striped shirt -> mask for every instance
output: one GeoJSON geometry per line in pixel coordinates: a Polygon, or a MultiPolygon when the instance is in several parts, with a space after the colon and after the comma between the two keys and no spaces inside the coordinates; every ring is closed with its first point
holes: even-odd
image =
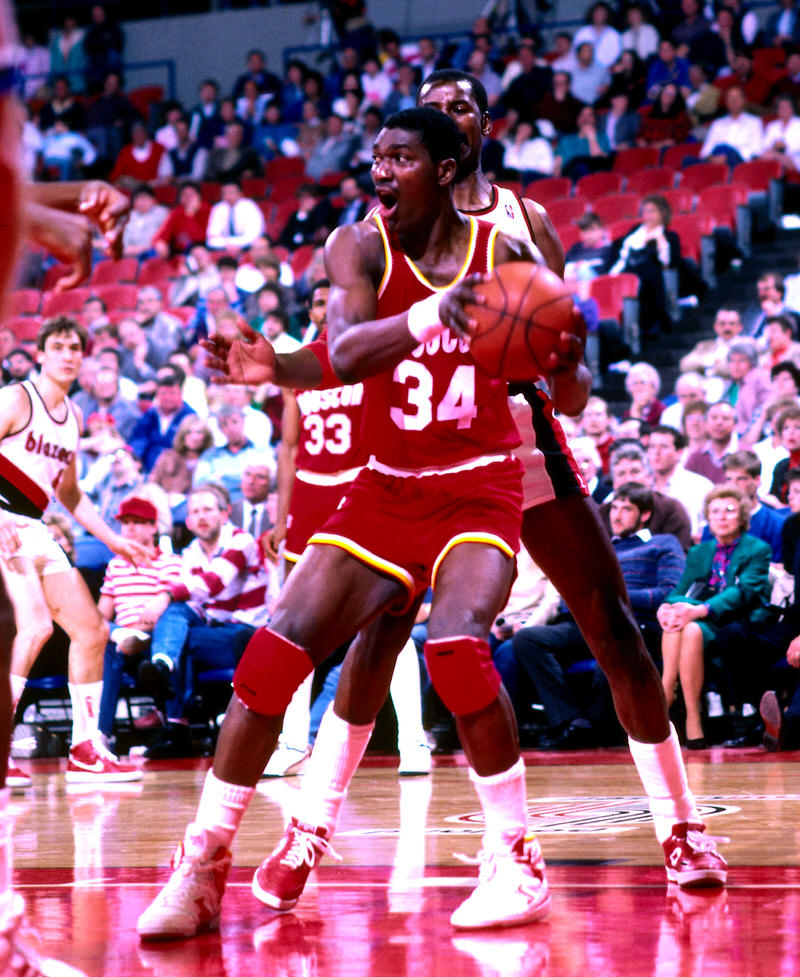
{"type": "Polygon", "coordinates": [[[196,613],[210,621],[227,623],[231,621],[256,627],[267,624],[273,596],[272,577],[262,564],[259,548],[254,538],[228,521],[221,528],[217,549],[209,559],[197,538],[189,544],[181,554],[182,569],[180,582],[171,588],[173,599],[186,601],[196,613]]]}
{"type": "Polygon", "coordinates": [[[178,555],[159,552],[151,566],[136,566],[121,556],[114,556],[108,565],[100,593],[113,599],[115,620],[118,625],[125,627],[134,627],[138,624],[143,605],[155,597],[170,592],[172,587],[180,583],[181,575],[181,559],[178,555]]]}

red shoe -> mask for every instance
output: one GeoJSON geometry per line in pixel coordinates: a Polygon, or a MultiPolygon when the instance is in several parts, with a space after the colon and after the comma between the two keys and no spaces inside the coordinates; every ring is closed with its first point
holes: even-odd
{"type": "Polygon", "coordinates": [[[135,766],[120,763],[116,757],[103,747],[91,740],[87,740],[71,747],[65,781],[69,783],[114,783],[135,781],[142,779],[142,771],[135,766]]]}
{"type": "Polygon", "coordinates": [[[671,835],[663,844],[667,877],[669,881],[685,887],[716,886],[725,884],[727,877],[727,861],[717,852],[715,840],[704,836],[705,825],[701,823],[683,822],[673,826],[671,835]]]}
{"type": "Polygon", "coordinates": [[[0,972],[6,977],[86,977],[85,973],[61,961],[40,956],[25,940],[23,917],[24,909],[24,902],[21,896],[14,894],[7,920],[0,927],[0,972]]]}
{"type": "Polygon", "coordinates": [[[6,787],[13,789],[25,789],[32,786],[32,780],[31,775],[13,765],[9,760],[7,768],[5,782],[6,787]]]}
{"type": "Polygon", "coordinates": [[[323,827],[318,828],[298,822],[296,818],[291,818],[282,839],[269,857],[262,862],[253,877],[252,892],[261,902],[278,911],[287,911],[293,908],[299,900],[311,870],[317,865],[323,855],[327,853],[340,860],[328,841],[328,831],[323,827]]]}

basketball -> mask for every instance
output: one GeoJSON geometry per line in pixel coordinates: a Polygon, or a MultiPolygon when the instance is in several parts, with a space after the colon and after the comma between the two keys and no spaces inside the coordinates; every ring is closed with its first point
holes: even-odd
{"type": "Polygon", "coordinates": [[[468,314],[477,322],[477,329],[471,339],[470,352],[477,364],[490,375],[513,381],[533,380],[545,375],[549,355],[554,349],[562,332],[572,332],[585,339],[585,326],[581,315],[576,315],[573,297],[564,281],[546,267],[526,262],[510,262],[499,266],[490,279],[475,286],[474,291],[484,297],[484,305],[465,305],[468,314]]]}

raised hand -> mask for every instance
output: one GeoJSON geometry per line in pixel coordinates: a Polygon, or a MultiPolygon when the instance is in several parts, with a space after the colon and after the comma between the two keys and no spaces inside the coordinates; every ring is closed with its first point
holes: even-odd
{"type": "Polygon", "coordinates": [[[230,339],[218,334],[205,340],[201,340],[201,344],[208,354],[207,366],[215,374],[212,378],[212,382],[219,384],[257,385],[275,382],[276,355],[272,346],[264,337],[242,322],[239,327],[243,338],[230,339]]]}

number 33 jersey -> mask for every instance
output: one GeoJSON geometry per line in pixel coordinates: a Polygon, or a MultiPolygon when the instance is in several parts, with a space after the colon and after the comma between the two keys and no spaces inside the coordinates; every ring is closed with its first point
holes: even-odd
{"type": "MultiPolygon", "coordinates": [[[[448,331],[418,347],[392,369],[365,380],[364,445],[374,459],[370,464],[390,471],[443,470],[491,456],[505,454],[521,442],[509,410],[506,380],[493,378],[479,368],[468,352],[468,344],[448,331]]],[[[386,267],[378,292],[377,319],[398,314],[444,287],[433,286],[405,254],[394,247],[380,214],[373,215],[383,239],[386,267]]],[[[499,229],[488,223],[470,218],[471,232],[467,256],[452,285],[471,274],[491,272],[494,266],[494,244],[499,229]]]]}

